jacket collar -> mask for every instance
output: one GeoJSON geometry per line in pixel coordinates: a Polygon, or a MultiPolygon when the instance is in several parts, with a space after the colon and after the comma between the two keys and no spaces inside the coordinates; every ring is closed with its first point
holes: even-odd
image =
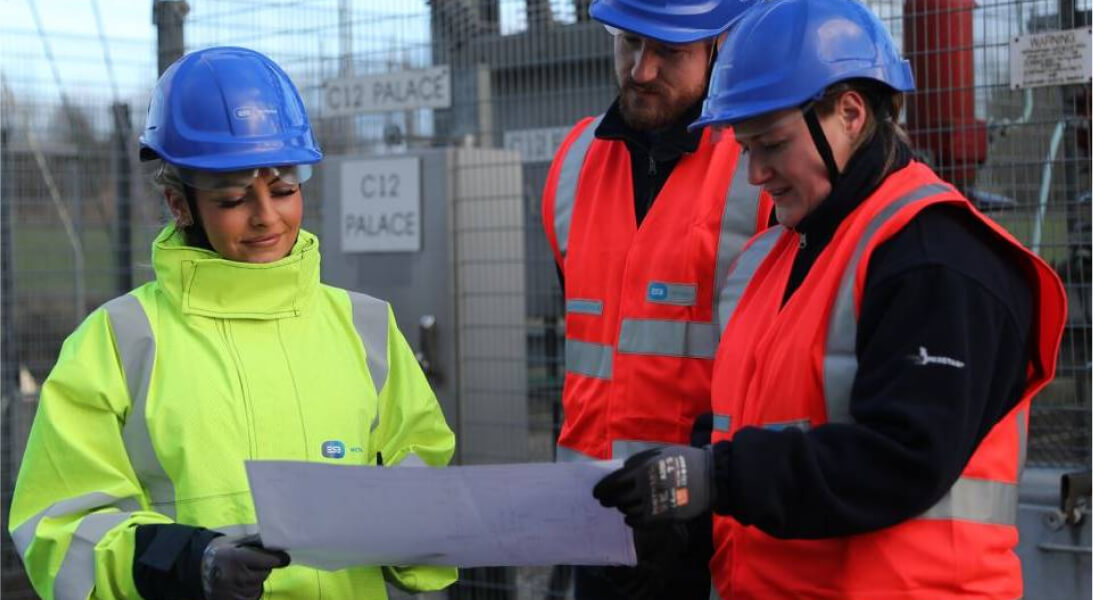
{"type": "Polygon", "coordinates": [[[878,133],[851,157],[831,193],[813,211],[802,219],[794,229],[799,233],[807,235],[810,244],[817,242],[827,243],[843,220],[875,191],[889,174],[901,169],[911,162],[912,155],[911,150],[898,139],[892,141],[897,149],[895,161],[886,171],[884,168],[886,139],[883,134],[878,133]]]}
{"type": "Polygon", "coordinates": [[[702,103],[700,102],[690,108],[678,121],[662,131],[654,132],[645,132],[636,130],[627,125],[621,115],[617,97],[605,114],[603,119],[595,132],[596,137],[602,139],[620,140],[647,152],[656,160],[661,162],[676,159],[685,154],[695,153],[700,145],[704,129],[689,131],[687,127],[700,116],[702,103]]]}
{"type": "Polygon", "coordinates": [[[152,256],[158,286],[183,313],[208,317],[264,320],[297,316],[308,307],[319,287],[320,259],[318,238],[302,229],[288,257],[272,263],[247,263],[228,260],[211,251],[185,245],[182,234],[171,224],[161,231],[153,243],[152,256]]]}

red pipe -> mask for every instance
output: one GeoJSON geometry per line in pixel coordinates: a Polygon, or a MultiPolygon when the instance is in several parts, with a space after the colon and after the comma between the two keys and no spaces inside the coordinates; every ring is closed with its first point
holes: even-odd
{"type": "Polygon", "coordinates": [[[906,0],[904,6],[904,47],[914,72],[917,91],[910,95],[908,106],[908,124],[912,140],[917,147],[930,151],[941,176],[962,188],[974,185],[976,168],[987,158],[988,140],[986,124],[975,118],[975,100],[973,15],[976,5],[974,0],[906,0]]]}

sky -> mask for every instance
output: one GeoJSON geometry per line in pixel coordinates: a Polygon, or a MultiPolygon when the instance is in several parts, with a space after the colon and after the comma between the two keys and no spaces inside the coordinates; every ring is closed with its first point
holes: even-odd
{"type": "Polygon", "coordinates": [[[149,78],[155,78],[154,48],[155,30],[151,21],[151,2],[104,0],[0,0],[0,62],[6,85],[13,89],[46,97],[60,97],[34,15],[36,10],[62,85],[68,94],[78,97],[88,94],[113,96],[115,87],[119,96],[124,97],[143,92],[149,78]],[[97,4],[101,19],[96,19],[94,8],[97,4]],[[105,36],[105,45],[99,38],[105,36]],[[96,23],[101,22],[101,32],[96,23]]]}
{"type": "MultiPolygon", "coordinates": [[[[0,0],[0,68],[6,93],[14,93],[17,103],[59,103],[62,92],[79,103],[107,104],[116,97],[138,106],[146,104],[147,93],[156,79],[155,28],[152,22],[152,0],[0,0]],[[54,61],[47,60],[47,49],[53,54],[54,61]]],[[[190,0],[191,13],[187,20],[187,50],[227,41],[269,52],[289,70],[312,70],[307,76],[317,79],[333,76],[339,51],[337,25],[339,0],[190,0]]],[[[356,71],[389,70],[391,60],[419,64],[429,60],[426,0],[353,0],[354,52],[361,62],[356,71]]],[[[1017,6],[1025,16],[1053,10],[1057,0],[1027,0],[1015,4],[1007,0],[980,0],[975,21],[976,87],[1003,83],[1009,72],[1001,70],[1009,37],[1019,32],[1017,6]]],[[[501,32],[514,33],[526,28],[524,0],[500,0],[501,32]]],[[[904,3],[897,0],[873,0],[869,3],[892,27],[897,41],[902,35],[898,16],[904,3]]],[[[556,20],[573,21],[573,0],[551,0],[556,20]]],[[[1078,0],[1087,8],[1091,0],[1078,0]]]]}
{"type": "MultiPolygon", "coordinates": [[[[154,58],[156,33],[152,20],[152,0],[0,0],[0,67],[9,88],[47,97],[60,97],[46,48],[52,52],[61,85],[65,92],[76,97],[117,94],[123,97],[146,94],[149,80],[154,80],[156,66],[154,58]],[[96,5],[101,18],[96,19],[96,5]]],[[[376,19],[388,14],[395,16],[424,11],[424,1],[356,0],[352,4],[356,19],[376,19]]],[[[191,12],[188,21],[197,24],[248,12],[245,0],[190,0],[191,12]]],[[[282,21],[285,13],[297,12],[305,19],[316,5],[324,5],[331,17],[336,19],[337,0],[310,2],[277,0],[250,2],[279,11],[282,21]]],[[[523,2],[519,0],[501,0],[502,29],[512,32],[526,28],[523,2]]],[[[563,2],[556,2],[556,16],[563,20],[573,20],[572,9],[563,2]]],[[[336,44],[337,40],[325,40],[328,47],[336,44]]],[[[253,45],[261,45],[259,35],[253,45]]]]}

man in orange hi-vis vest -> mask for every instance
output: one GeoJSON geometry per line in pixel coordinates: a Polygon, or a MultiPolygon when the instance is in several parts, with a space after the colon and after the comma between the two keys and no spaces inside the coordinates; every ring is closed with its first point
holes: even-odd
{"type": "MultiPolygon", "coordinates": [[[[614,63],[620,95],[604,114],[580,121],[568,135],[555,157],[544,190],[543,221],[565,289],[566,375],[563,393],[564,421],[556,449],[558,461],[622,458],[657,445],[689,443],[696,418],[710,412],[711,366],[718,339],[716,292],[743,243],[770,220],[770,205],[747,180],[740,149],[730,134],[716,139],[709,131],[688,131],[687,125],[699,115],[718,38],[750,4],[750,0],[701,1],[597,0],[589,11],[614,36],[614,63]]],[[[576,573],[577,600],[666,597],[707,599],[709,592],[707,564],[709,530],[692,529],[688,545],[682,531],[670,529],[637,537],[639,568],[579,568],[576,573]]]]}

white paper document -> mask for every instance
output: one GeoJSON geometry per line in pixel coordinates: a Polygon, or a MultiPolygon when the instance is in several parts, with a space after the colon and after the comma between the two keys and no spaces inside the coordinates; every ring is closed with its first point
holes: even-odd
{"type": "Polygon", "coordinates": [[[461,466],[438,469],[347,466],[285,461],[248,461],[246,465],[263,545],[288,551],[294,563],[330,570],[363,565],[445,565],[466,567],[571,564],[585,565],[636,564],[631,531],[618,510],[602,508],[590,492],[599,479],[622,464],[618,461],[461,466]]]}

